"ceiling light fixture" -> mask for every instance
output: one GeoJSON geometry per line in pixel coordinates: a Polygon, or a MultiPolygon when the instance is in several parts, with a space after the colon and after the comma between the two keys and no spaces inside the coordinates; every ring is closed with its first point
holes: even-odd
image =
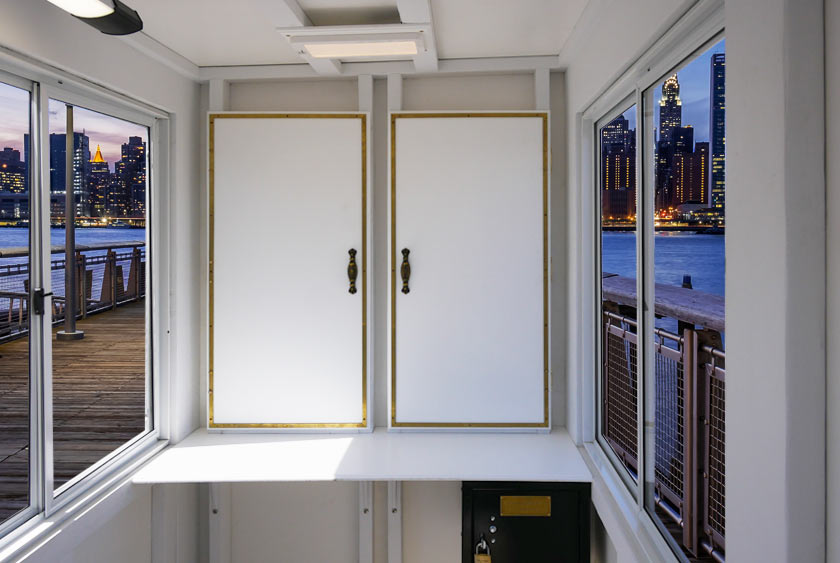
{"type": "Polygon", "coordinates": [[[103,33],[111,35],[125,35],[137,32],[143,29],[143,23],[138,13],[118,0],[48,0],[48,1],[75,16],[103,33]]]}
{"type": "Polygon", "coordinates": [[[314,58],[349,59],[354,58],[383,57],[409,57],[417,55],[424,49],[422,33],[384,33],[380,34],[348,35],[314,35],[294,37],[289,37],[290,44],[303,53],[307,54],[314,58]]]}
{"type": "Polygon", "coordinates": [[[82,18],[97,18],[106,16],[114,13],[115,9],[113,3],[107,0],[47,0],[50,2],[75,16],[82,18]]]}

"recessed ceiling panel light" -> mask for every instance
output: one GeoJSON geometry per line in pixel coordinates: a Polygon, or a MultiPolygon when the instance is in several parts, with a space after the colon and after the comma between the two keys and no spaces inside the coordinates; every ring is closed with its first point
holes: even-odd
{"type": "Polygon", "coordinates": [[[314,58],[346,59],[366,57],[408,57],[415,56],[423,50],[422,33],[372,33],[361,35],[322,35],[310,34],[298,36],[289,36],[289,42],[303,54],[307,54],[314,58]]]}
{"type": "Polygon", "coordinates": [[[304,45],[309,54],[316,58],[342,58],[388,56],[403,56],[416,55],[418,51],[416,43],[412,41],[379,41],[377,42],[354,42],[327,44],[323,43],[309,43],[304,45]]]}

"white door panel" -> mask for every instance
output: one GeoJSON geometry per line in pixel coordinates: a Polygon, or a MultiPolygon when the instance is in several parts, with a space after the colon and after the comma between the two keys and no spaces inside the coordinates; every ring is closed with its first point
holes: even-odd
{"type": "Polygon", "coordinates": [[[364,345],[363,220],[363,150],[365,119],[360,115],[355,118],[235,117],[216,114],[213,127],[211,172],[214,176],[214,209],[213,256],[211,425],[281,425],[298,426],[339,425],[364,426],[364,345]],[[359,292],[350,295],[347,268],[350,248],[357,250],[359,292]]]}
{"type": "Polygon", "coordinates": [[[403,295],[398,273],[393,304],[395,308],[393,376],[395,416],[391,426],[541,426],[546,423],[545,320],[545,199],[543,115],[526,117],[397,117],[395,123],[395,178],[394,205],[395,237],[392,255],[398,272],[402,249],[408,247],[411,267],[410,292],[403,295]]]}

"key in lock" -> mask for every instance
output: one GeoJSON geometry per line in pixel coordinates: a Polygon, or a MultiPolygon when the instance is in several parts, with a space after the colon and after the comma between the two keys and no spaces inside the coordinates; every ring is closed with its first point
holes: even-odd
{"type": "Polygon", "coordinates": [[[480,541],[476,545],[474,553],[474,563],[492,563],[491,558],[490,549],[482,533],[480,537],[480,541]],[[480,553],[481,550],[485,553],[480,553]]]}

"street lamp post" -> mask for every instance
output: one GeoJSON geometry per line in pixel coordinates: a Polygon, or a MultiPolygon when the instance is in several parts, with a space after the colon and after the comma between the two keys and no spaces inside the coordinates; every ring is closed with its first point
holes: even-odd
{"type": "Polygon", "coordinates": [[[84,332],[76,329],[77,300],[78,294],[77,290],[75,250],[75,215],[74,172],[73,168],[75,151],[73,117],[73,106],[66,104],[66,140],[65,163],[65,307],[64,330],[57,332],[56,336],[57,340],[78,340],[84,338],[84,332]]]}

